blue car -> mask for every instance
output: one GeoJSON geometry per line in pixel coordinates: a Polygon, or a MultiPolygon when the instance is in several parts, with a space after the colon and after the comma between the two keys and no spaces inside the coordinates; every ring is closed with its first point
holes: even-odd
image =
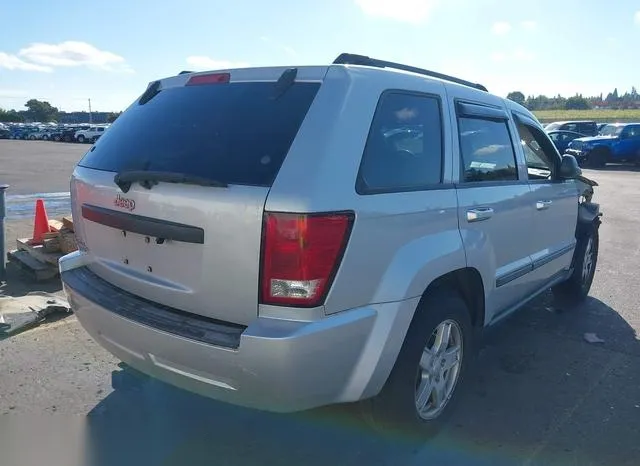
{"type": "Polygon", "coordinates": [[[547,132],[548,135],[557,149],[560,154],[564,154],[570,143],[572,141],[578,138],[584,138],[586,135],[577,132],[569,131],[557,130],[559,131],[551,131],[547,132]]]}
{"type": "Polygon", "coordinates": [[[579,163],[593,167],[603,167],[610,162],[629,162],[640,163],[640,123],[617,123],[607,125],[602,129],[599,136],[579,138],[575,139],[569,143],[566,153],[572,155],[577,159],[579,163]]]}

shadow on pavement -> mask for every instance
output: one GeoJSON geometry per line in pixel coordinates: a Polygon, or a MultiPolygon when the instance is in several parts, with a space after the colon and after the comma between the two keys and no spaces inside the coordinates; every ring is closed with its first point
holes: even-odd
{"type": "Polygon", "coordinates": [[[230,406],[184,392],[156,381],[148,381],[134,389],[117,389],[91,410],[86,450],[91,455],[86,464],[105,465],[151,464],[176,465],[222,464],[229,465],[285,464],[290,465],[378,465],[433,464],[496,465],[637,464],[640,433],[640,347],[635,332],[616,311],[597,299],[591,298],[579,308],[568,310],[557,309],[548,295],[544,296],[489,334],[480,351],[474,374],[466,380],[466,391],[448,429],[429,442],[417,442],[401,436],[381,436],[366,428],[353,406],[326,408],[293,415],[277,415],[230,406]],[[605,343],[591,344],[584,340],[584,333],[595,333],[605,343]]]}
{"type": "Polygon", "coordinates": [[[54,294],[62,291],[62,285],[59,278],[41,282],[37,282],[32,279],[12,263],[8,263],[6,268],[7,272],[5,282],[0,282],[0,297],[7,296],[17,298],[28,294],[34,291],[49,293],[54,294]]]}

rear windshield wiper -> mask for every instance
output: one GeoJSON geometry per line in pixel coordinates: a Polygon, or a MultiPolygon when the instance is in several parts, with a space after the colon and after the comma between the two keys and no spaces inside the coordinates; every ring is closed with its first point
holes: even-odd
{"type": "Polygon", "coordinates": [[[114,183],[119,186],[122,191],[126,193],[134,182],[139,182],[144,188],[149,189],[161,182],[184,184],[189,184],[201,186],[226,188],[229,185],[226,183],[202,177],[176,172],[149,171],[139,170],[122,171],[114,176],[114,183]]]}

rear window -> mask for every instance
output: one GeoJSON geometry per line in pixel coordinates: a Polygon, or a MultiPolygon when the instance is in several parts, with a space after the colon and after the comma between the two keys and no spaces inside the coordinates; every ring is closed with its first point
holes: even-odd
{"type": "Polygon", "coordinates": [[[276,93],[275,82],[250,82],[179,87],[163,90],[144,105],[134,104],[117,119],[80,163],[83,167],[107,171],[142,170],[185,173],[230,184],[271,186],[319,88],[320,83],[294,83],[285,93],[276,93]]]}

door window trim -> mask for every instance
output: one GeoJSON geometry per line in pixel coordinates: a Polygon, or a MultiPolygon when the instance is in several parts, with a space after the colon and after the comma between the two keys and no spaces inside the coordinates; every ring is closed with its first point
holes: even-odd
{"type": "Polygon", "coordinates": [[[454,99],[455,109],[456,130],[458,145],[458,155],[459,163],[457,179],[454,183],[456,189],[467,189],[479,187],[507,186],[518,185],[525,185],[529,182],[520,178],[520,167],[511,129],[509,125],[509,115],[505,110],[499,107],[485,103],[456,98],[454,99]],[[460,118],[464,118],[502,122],[505,124],[513,152],[516,169],[516,180],[467,181],[464,180],[464,163],[462,151],[460,128],[459,122],[460,118]]]}

